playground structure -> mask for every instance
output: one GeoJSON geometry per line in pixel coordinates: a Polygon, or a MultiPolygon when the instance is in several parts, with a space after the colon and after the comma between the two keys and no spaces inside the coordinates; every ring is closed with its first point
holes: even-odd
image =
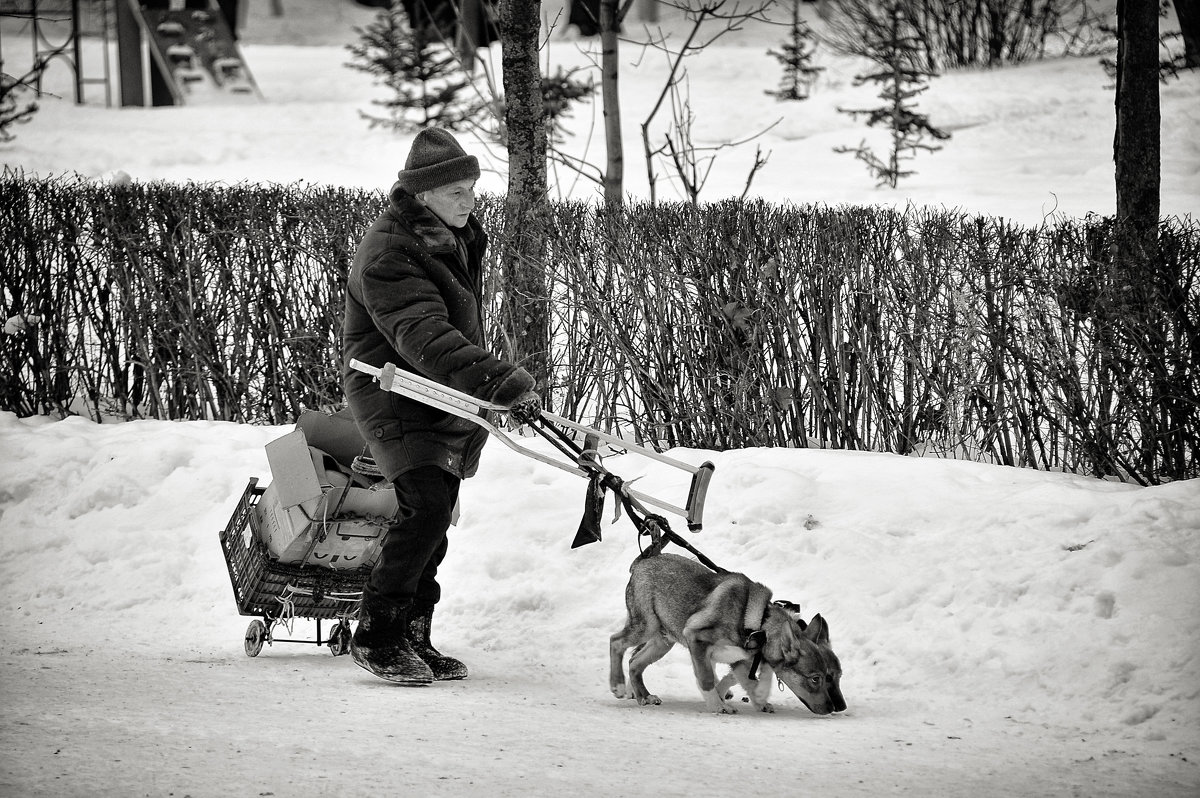
{"type": "MultiPolygon", "coordinates": [[[[0,61],[9,75],[27,75],[21,81],[42,94],[41,66],[62,65],[72,74],[76,104],[95,100],[85,96],[92,86],[102,87],[105,105],[112,107],[117,87],[120,106],[164,106],[261,99],[261,94],[237,46],[238,32],[247,23],[249,0],[0,0],[0,61]],[[11,41],[32,40],[32,70],[15,69],[11,41]],[[116,77],[110,63],[117,62],[116,77]]],[[[456,50],[465,68],[471,68],[477,50],[499,39],[494,17],[496,0],[355,0],[354,6],[361,9],[402,7],[411,20],[433,25],[456,50]]],[[[595,35],[599,17],[599,0],[561,0],[570,20],[585,35],[595,35]]],[[[643,22],[656,22],[660,0],[633,0],[634,17],[643,22]]],[[[271,17],[284,17],[285,0],[269,0],[271,17]]],[[[313,2],[335,4],[335,0],[309,0],[309,10],[293,5],[287,15],[310,13],[313,2]]]]}
{"type": "MultiPolygon", "coordinates": [[[[167,106],[262,98],[236,43],[236,31],[247,4],[236,0],[29,0],[4,4],[4,17],[28,20],[19,36],[31,36],[34,65],[64,64],[74,76],[75,103],[85,104],[89,86],[103,86],[105,106],[113,106],[114,75],[109,62],[115,48],[120,105],[125,106],[167,106]],[[90,38],[96,46],[86,46],[92,57],[85,59],[85,44],[90,38]]],[[[33,87],[42,92],[40,68],[33,87]]],[[[0,37],[0,61],[4,60],[3,37],[0,37]]]]}

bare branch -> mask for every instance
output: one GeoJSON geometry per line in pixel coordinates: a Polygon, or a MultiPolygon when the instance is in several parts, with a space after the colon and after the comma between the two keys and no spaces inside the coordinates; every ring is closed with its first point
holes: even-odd
{"type": "Polygon", "coordinates": [[[738,200],[744,201],[750,190],[752,182],[758,171],[766,165],[770,156],[770,152],[765,156],[762,155],[761,146],[756,147],[755,161],[747,177],[744,189],[738,200]]]}

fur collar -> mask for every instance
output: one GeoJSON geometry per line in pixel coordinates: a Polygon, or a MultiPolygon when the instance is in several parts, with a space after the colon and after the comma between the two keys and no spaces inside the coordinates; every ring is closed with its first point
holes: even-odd
{"type": "Polygon", "coordinates": [[[453,251],[457,248],[456,236],[460,237],[467,246],[475,239],[478,222],[473,213],[469,218],[466,226],[457,232],[450,229],[422,203],[402,188],[397,181],[392,188],[389,195],[390,207],[395,217],[409,230],[427,252],[434,253],[441,253],[453,251]]]}

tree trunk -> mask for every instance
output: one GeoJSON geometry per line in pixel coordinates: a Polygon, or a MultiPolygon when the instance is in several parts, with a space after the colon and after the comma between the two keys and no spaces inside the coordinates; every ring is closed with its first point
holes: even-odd
{"type": "Polygon", "coordinates": [[[459,0],[459,19],[455,39],[455,48],[458,53],[462,67],[467,74],[473,74],[475,67],[476,52],[486,35],[482,23],[483,11],[479,0],[459,0]]]}
{"type": "Polygon", "coordinates": [[[623,173],[624,167],[620,104],[618,87],[619,67],[618,60],[619,0],[600,0],[600,30],[602,50],[602,71],[601,82],[607,161],[604,177],[604,195],[606,203],[616,205],[623,204],[623,173]]]}
{"type": "MultiPolygon", "coordinates": [[[[1141,461],[1135,465],[1152,476],[1156,451],[1181,453],[1186,425],[1180,422],[1179,409],[1183,395],[1176,381],[1177,367],[1166,358],[1167,313],[1165,299],[1177,285],[1159,256],[1157,240],[1160,208],[1160,132],[1158,3],[1141,0],[1117,0],[1118,35],[1115,150],[1116,172],[1116,217],[1113,274],[1114,290],[1107,311],[1111,316],[1104,336],[1113,336],[1116,343],[1105,346],[1109,353],[1137,353],[1150,375],[1148,405],[1153,411],[1139,414],[1140,436],[1144,444],[1141,461]]],[[[1125,378],[1123,362],[1116,356],[1108,369],[1116,382],[1125,378]]]]}
{"type": "Polygon", "coordinates": [[[1158,59],[1158,4],[1137,0],[1118,0],[1118,38],[1116,104],[1116,129],[1114,147],[1116,167],[1116,212],[1119,229],[1125,230],[1120,239],[1128,246],[1123,254],[1145,264],[1154,251],[1160,208],[1160,121],[1158,59]]]}
{"type": "Polygon", "coordinates": [[[544,227],[548,209],[546,164],[547,142],[538,57],[541,0],[501,0],[499,8],[509,176],[505,210],[505,232],[501,259],[504,296],[501,321],[506,358],[524,367],[533,375],[548,407],[550,381],[548,291],[544,265],[544,227]]]}
{"type": "Polygon", "coordinates": [[[1185,65],[1190,68],[1200,68],[1200,0],[1174,0],[1174,7],[1185,45],[1185,65]]]}

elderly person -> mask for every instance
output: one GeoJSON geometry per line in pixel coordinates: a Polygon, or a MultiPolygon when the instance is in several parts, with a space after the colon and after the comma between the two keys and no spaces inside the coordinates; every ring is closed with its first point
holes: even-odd
{"type": "Polygon", "coordinates": [[[441,595],[436,573],[447,552],[447,536],[462,480],[475,474],[487,432],[476,424],[382,389],[369,376],[349,367],[352,358],[381,368],[387,362],[471,395],[509,408],[519,418],[535,418],[541,403],[529,372],[486,351],[482,321],[482,263],[488,238],[473,212],[479,165],[446,130],[433,128],[420,131],[390,193],[388,207],[363,235],[348,277],[344,326],[344,386],[349,406],[378,466],[394,487],[400,509],[364,588],[350,651],[357,664],[383,679],[412,685],[467,677],[467,669],[460,660],[441,654],[430,642],[431,618],[441,595]]]}

